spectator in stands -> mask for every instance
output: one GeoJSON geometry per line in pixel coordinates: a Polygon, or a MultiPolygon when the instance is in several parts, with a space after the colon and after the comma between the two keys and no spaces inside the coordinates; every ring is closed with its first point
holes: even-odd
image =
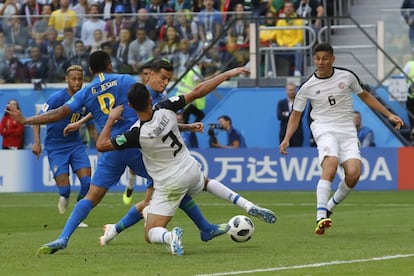
{"type": "Polygon", "coordinates": [[[28,0],[24,3],[23,3],[20,9],[21,21],[22,26],[23,26],[28,29],[28,32],[31,33],[33,27],[36,21],[41,20],[40,16],[42,12],[42,5],[37,2],[37,0],[28,0]]]}
{"type": "Polygon", "coordinates": [[[75,35],[73,28],[65,28],[64,31],[64,38],[62,42],[60,43],[63,45],[65,53],[65,56],[69,59],[71,59],[76,53],[75,44],[76,40],[75,35]]]}
{"type": "Polygon", "coordinates": [[[79,65],[83,68],[84,74],[84,81],[90,81],[91,79],[91,74],[89,68],[89,56],[82,40],[77,40],[75,43],[75,55],[70,58],[70,65],[79,65]]]}
{"type": "Polygon", "coordinates": [[[360,143],[360,147],[375,147],[375,143],[374,134],[373,130],[368,127],[364,126],[362,126],[362,120],[361,113],[358,111],[354,111],[354,121],[357,131],[357,133],[358,139],[360,143]]]}
{"type": "Polygon", "coordinates": [[[131,27],[131,32],[135,34],[138,28],[139,29],[144,29],[146,33],[146,34],[151,40],[155,41],[158,39],[159,35],[159,31],[156,27],[157,23],[157,19],[152,16],[148,15],[148,13],[147,9],[143,8],[142,8],[138,10],[138,11],[135,18],[131,23],[132,29],[131,27]]]}
{"type": "Polygon", "coordinates": [[[131,42],[129,46],[128,59],[127,64],[132,67],[133,72],[136,73],[138,72],[138,68],[148,60],[154,56],[153,52],[155,47],[155,42],[149,38],[143,28],[138,28],[136,31],[136,39],[131,42]]]}
{"type": "Polygon", "coordinates": [[[63,44],[57,44],[54,49],[53,52],[50,57],[48,63],[49,71],[48,82],[58,83],[59,82],[65,82],[66,71],[69,66],[70,66],[70,62],[68,58],[64,55],[64,49],[62,45],[63,44]]]}
{"type": "Polygon", "coordinates": [[[57,35],[58,35],[57,31],[53,28],[49,28],[47,32],[47,36],[45,40],[40,44],[41,52],[43,56],[48,57],[53,54],[54,49],[57,44],[61,44],[57,41],[57,35]]]}
{"type": "MultiPolygon", "coordinates": [[[[0,123],[0,133],[3,137],[2,146],[3,149],[23,149],[24,133],[24,125],[23,125],[15,120],[6,112],[4,112],[4,115],[0,123]]],[[[8,101],[8,105],[14,105],[19,111],[20,109],[18,102],[14,99],[11,99],[8,101]]]]}
{"type": "Polygon", "coordinates": [[[121,66],[121,72],[124,73],[131,73],[133,69],[132,68],[128,63],[129,50],[131,42],[131,34],[129,29],[121,29],[120,34],[120,38],[119,42],[116,42],[114,46],[114,53],[116,57],[120,62],[121,66]]]}
{"type": "Polygon", "coordinates": [[[99,50],[102,50],[102,45],[105,41],[103,33],[103,31],[99,29],[96,29],[94,32],[94,38],[93,42],[91,46],[90,53],[92,53],[99,50]]]}
{"type": "Polygon", "coordinates": [[[318,32],[322,26],[322,19],[318,17],[323,17],[325,14],[325,10],[320,0],[301,0],[296,2],[295,6],[296,12],[297,15],[302,18],[307,19],[307,26],[308,25],[313,28],[316,32],[318,32]],[[313,20],[308,18],[313,17],[313,20]]]}
{"type": "Polygon", "coordinates": [[[43,0],[48,2],[52,9],[52,12],[60,9],[61,8],[60,1],[61,0],[51,0],[49,3],[49,0],[43,0]]]}
{"type": "Polygon", "coordinates": [[[40,47],[37,45],[32,45],[30,48],[30,60],[24,64],[25,70],[25,78],[27,82],[39,85],[47,80],[49,72],[48,63],[48,58],[42,57],[40,47]]]}
{"type": "Polygon", "coordinates": [[[119,37],[120,31],[122,28],[129,29],[131,28],[131,23],[129,19],[129,18],[124,15],[126,10],[124,6],[119,4],[115,7],[114,12],[114,17],[111,19],[106,21],[105,30],[104,28],[104,33],[106,40],[111,42],[114,43],[118,41],[119,41],[119,37]]]}
{"type": "MultiPolygon", "coordinates": [[[[223,21],[226,23],[228,23],[230,19],[235,15],[233,14],[231,15],[227,13],[229,12],[234,12],[236,7],[236,5],[241,4],[243,7],[243,12],[250,12],[252,8],[252,1],[238,0],[223,0],[223,6],[221,11],[223,12],[222,17],[223,15],[223,21]]],[[[250,16],[248,15],[241,15],[244,16],[250,16]]]]}
{"type": "Polygon", "coordinates": [[[159,41],[159,46],[158,44],[159,51],[161,58],[168,59],[171,63],[174,56],[179,50],[180,37],[178,33],[176,28],[173,26],[168,26],[166,30],[166,34],[165,38],[159,41]]]}
{"type": "Polygon", "coordinates": [[[21,21],[19,19],[18,15],[15,15],[11,16],[10,21],[8,26],[4,26],[4,31],[6,38],[6,43],[14,46],[15,53],[18,54],[23,55],[25,51],[29,44],[29,38],[30,36],[26,28],[25,28],[21,25],[21,21]]]}
{"type": "Polygon", "coordinates": [[[106,25],[105,21],[100,18],[99,13],[99,7],[97,4],[93,4],[89,6],[89,10],[88,19],[82,24],[81,31],[81,38],[84,43],[85,47],[88,52],[90,52],[92,45],[94,41],[94,32],[97,28],[98,29],[102,31],[105,29],[105,25],[106,25]]]}
{"type": "Polygon", "coordinates": [[[18,15],[19,13],[20,4],[19,4],[17,0],[4,0],[4,3],[0,3],[0,15],[1,17],[0,24],[3,29],[9,24],[9,21],[12,15],[18,15]]]}
{"type": "Polygon", "coordinates": [[[5,61],[6,57],[6,48],[7,44],[6,43],[6,39],[4,33],[5,32],[0,31],[0,62],[1,62],[5,61]]]}
{"type": "Polygon", "coordinates": [[[8,45],[5,52],[6,56],[5,60],[1,61],[0,64],[0,83],[20,83],[24,82],[24,66],[16,56],[14,52],[14,48],[12,45],[8,45]]]}
{"type": "MultiPolygon", "coordinates": [[[[276,39],[278,47],[284,47],[293,48],[302,46],[304,42],[304,29],[280,29],[276,31],[276,39]]],[[[304,26],[304,22],[303,19],[298,18],[297,14],[295,13],[294,4],[290,2],[285,2],[284,8],[285,16],[277,21],[277,27],[289,27],[293,26],[297,27],[304,26]]],[[[294,59],[294,68],[293,72],[294,76],[302,76],[303,56],[304,55],[303,50],[295,50],[294,59]]]]}
{"type": "Polygon", "coordinates": [[[190,44],[188,39],[182,39],[179,43],[179,48],[177,52],[174,55],[172,59],[172,63],[174,66],[174,74],[175,78],[178,78],[187,71],[187,67],[192,63],[194,58],[195,58],[195,55],[191,53],[190,44]]]}
{"type": "MultiPolygon", "coordinates": [[[[288,122],[293,106],[293,102],[296,95],[296,85],[290,82],[286,84],[285,90],[287,98],[283,99],[278,102],[277,109],[277,117],[280,122],[279,139],[279,145],[285,136],[288,122]]],[[[303,147],[304,137],[302,122],[300,121],[299,125],[296,131],[292,136],[289,142],[291,147],[303,147]]]]}
{"type": "Polygon", "coordinates": [[[157,31],[159,31],[161,26],[165,23],[164,15],[156,15],[160,13],[165,13],[165,12],[168,7],[163,0],[149,0],[149,2],[146,7],[148,13],[153,14],[151,15],[156,21],[156,27],[157,31]]]}
{"type": "MultiPolygon", "coordinates": [[[[259,33],[259,35],[260,45],[264,47],[269,47],[276,46],[276,30],[274,29],[261,29],[259,33]]],[[[275,27],[276,25],[276,18],[274,13],[270,10],[266,13],[264,20],[264,24],[260,27],[275,27]]],[[[266,53],[261,57],[262,61],[261,64],[262,68],[265,63],[266,62],[272,66],[272,60],[270,59],[274,59],[274,56],[268,53],[266,53]],[[267,59],[265,62],[264,59],[267,59]]],[[[263,68],[263,72],[266,69],[268,70],[268,72],[264,72],[263,73],[268,75],[269,76],[273,76],[273,71],[276,72],[276,68],[267,68],[263,68]]]]}
{"type": "Polygon", "coordinates": [[[182,39],[187,39],[190,47],[190,53],[193,54],[197,54],[198,51],[200,47],[198,31],[198,26],[193,17],[188,10],[182,12],[185,12],[183,13],[177,14],[177,27],[180,32],[182,36],[182,39]]]}
{"type": "Polygon", "coordinates": [[[64,38],[64,29],[67,28],[72,28],[75,33],[78,22],[77,15],[73,10],[69,9],[69,0],[60,0],[60,8],[58,9],[53,11],[50,17],[49,22],[49,26],[54,28],[58,33],[57,41],[62,41],[64,38]]]}
{"type": "Polygon", "coordinates": [[[111,59],[113,73],[121,73],[122,68],[122,64],[120,60],[118,60],[118,58],[114,56],[113,51],[113,47],[112,43],[107,41],[102,44],[102,51],[106,52],[110,57],[111,59]]]}
{"type": "Polygon", "coordinates": [[[182,38],[183,36],[181,33],[179,27],[178,29],[178,24],[175,19],[174,10],[170,9],[172,8],[167,8],[166,11],[166,13],[164,17],[164,23],[160,28],[159,32],[159,36],[158,40],[161,41],[165,39],[166,35],[166,31],[169,26],[171,26],[175,27],[177,32],[179,33],[179,37],[182,38]]]}
{"type": "Polygon", "coordinates": [[[41,15],[42,15],[41,19],[36,21],[33,26],[31,34],[33,42],[35,40],[37,36],[41,36],[46,37],[47,32],[49,28],[48,24],[50,17],[51,12],[52,14],[51,6],[49,5],[43,5],[42,8],[41,15]]]}
{"type": "Polygon", "coordinates": [[[404,0],[401,6],[401,13],[405,20],[409,28],[409,30],[408,34],[410,43],[411,50],[414,54],[414,1],[410,0],[404,0]]]}
{"type": "Polygon", "coordinates": [[[234,14],[235,22],[229,29],[227,33],[227,51],[238,61],[233,65],[236,67],[242,66],[246,64],[249,59],[250,52],[249,51],[249,32],[250,34],[249,25],[249,21],[243,13],[244,11],[244,7],[242,3],[236,4],[234,11],[238,14],[234,14]]]}
{"type": "Polygon", "coordinates": [[[192,1],[190,0],[172,0],[170,1],[169,2],[169,7],[175,11],[176,12],[182,12],[185,10],[191,10],[192,6],[192,1]]]}
{"type": "Polygon", "coordinates": [[[78,18],[78,22],[77,26],[75,30],[76,37],[81,37],[81,29],[82,25],[87,19],[87,15],[89,8],[88,0],[80,0],[74,5],[71,4],[69,8],[75,12],[77,14],[78,18]]]}
{"type": "Polygon", "coordinates": [[[223,25],[222,18],[218,10],[213,8],[214,2],[213,0],[203,0],[204,9],[198,13],[198,20],[199,32],[200,40],[204,48],[207,48],[213,41],[213,40],[217,39],[222,29],[223,25]]]}
{"type": "Polygon", "coordinates": [[[241,133],[232,126],[232,121],[230,117],[226,115],[223,115],[218,118],[218,121],[219,129],[222,130],[226,131],[227,137],[227,145],[222,145],[218,143],[217,138],[215,139],[210,139],[210,147],[215,148],[245,148],[246,144],[244,138],[241,133]]]}

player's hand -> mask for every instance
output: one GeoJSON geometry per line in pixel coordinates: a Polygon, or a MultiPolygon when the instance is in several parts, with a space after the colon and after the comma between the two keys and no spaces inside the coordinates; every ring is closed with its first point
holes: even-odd
{"type": "Polygon", "coordinates": [[[286,155],[289,153],[285,150],[288,148],[290,144],[289,145],[289,141],[283,140],[279,146],[280,153],[284,155],[286,155]]]}
{"type": "Polygon", "coordinates": [[[392,114],[387,118],[395,124],[395,129],[399,130],[404,124],[404,122],[399,116],[392,114]]]}
{"type": "Polygon", "coordinates": [[[109,115],[108,120],[116,121],[122,119],[122,114],[124,110],[124,106],[122,105],[118,105],[120,106],[113,107],[110,111],[109,115]]]}
{"type": "Polygon", "coordinates": [[[227,73],[229,77],[229,78],[240,75],[244,75],[246,76],[250,74],[250,71],[245,67],[238,67],[233,69],[232,69],[228,71],[227,72],[227,73]]]}
{"type": "Polygon", "coordinates": [[[191,124],[190,125],[191,131],[194,132],[201,132],[201,134],[204,130],[204,124],[200,122],[195,122],[191,124]]]}
{"type": "Polygon", "coordinates": [[[17,107],[13,105],[9,105],[8,103],[6,110],[5,111],[13,117],[13,119],[22,124],[25,124],[25,118],[19,109],[17,109],[17,107]]]}
{"type": "Polygon", "coordinates": [[[77,131],[80,127],[80,124],[76,122],[75,123],[71,123],[69,124],[64,128],[63,133],[65,137],[69,135],[70,131],[71,132],[77,131]]]}
{"type": "Polygon", "coordinates": [[[41,145],[38,143],[34,143],[32,147],[32,152],[36,157],[37,160],[39,160],[39,157],[42,151],[41,145]]]}

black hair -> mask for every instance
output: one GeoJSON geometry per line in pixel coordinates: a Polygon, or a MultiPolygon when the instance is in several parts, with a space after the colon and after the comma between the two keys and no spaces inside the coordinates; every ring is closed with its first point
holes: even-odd
{"type": "Polygon", "coordinates": [[[93,74],[104,72],[107,70],[109,64],[111,64],[111,59],[109,55],[105,52],[100,50],[92,53],[89,57],[89,65],[91,70],[93,74]]]}
{"type": "Polygon", "coordinates": [[[151,70],[158,73],[159,72],[163,69],[169,72],[173,72],[173,67],[171,63],[166,59],[154,59],[152,62],[151,70]]]}
{"type": "Polygon", "coordinates": [[[322,51],[326,51],[330,53],[332,56],[334,53],[333,47],[328,43],[324,42],[317,44],[314,48],[314,53],[320,52],[322,51]]]}
{"type": "Polygon", "coordinates": [[[128,94],[128,100],[130,104],[134,110],[140,112],[144,111],[147,107],[149,98],[150,98],[150,94],[148,90],[144,84],[140,83],[136,83],[130,87],[128,94]]]}
{"type": "Polygon", "coordinates": [[[229,122],[230,124],[231,125],[232,125],[232,121],[230,117],[227,115],[222,115],[217,119],[224,119],[224,120],[229,122]]]}

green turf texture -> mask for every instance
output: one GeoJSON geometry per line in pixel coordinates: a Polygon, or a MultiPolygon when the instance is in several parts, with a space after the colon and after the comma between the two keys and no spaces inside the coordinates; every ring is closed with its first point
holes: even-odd
{"type": "MultiPolygon", "coordinates": [[[[271,225],[254,218],[255,232],[251,240],[245,243],[235,243],[226,234],[206,243],[201,241],[195,225],[179,210],[167,228],[178,226],[184,229],[183,244],[185,251],[184,256],[172,256],[164,245],[148,244],[144,241],[144,230],[142,221],[121,234],[108,246],[99,246],[98,239],[102,234],[103,224],[114,223],[131,208],[122,204],[122,193],[108,193],[100,205],[93,210],[85,221],[90,227],[76,230],[66,249],[51,255],[35,255],[41,245],[57,238],[75,202],[77,193],[72,194],[68,214],[60,215],[57,210],[58,195],[54,193],[20,193],[0,194],[0,275],[279,275],[414,275],[414,191],[371,192],[355,191],[344,202],[335,209],[332,217],[333,225],[323,236],[317,236],[313,233],[315,226],[315,192],[276,192],[241,192],[242,195],[259,204],[274,211],[278,217],[277,223],[271,225]]],[[[204,192],[195,198],[207,219],[213,223],[227,222],[231,217],[245,212],[236,206],[204,192]]],[[[143,193],[135,193],[133,201],[137,201],[143,197],[143,193]]]]}

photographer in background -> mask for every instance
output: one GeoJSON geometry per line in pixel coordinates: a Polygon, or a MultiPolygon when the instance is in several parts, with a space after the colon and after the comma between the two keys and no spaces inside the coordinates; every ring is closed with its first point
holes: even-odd
{"type": "Polygon", "coordinates": [[[244,138],[239,131],[233,128],[231,119],[228,115],[223,115],[218,118],[218,124],[210,124],[209,127],[208,134],[210,137],[209,143],[211,148],[246,148],[246,144],[244,138]],[[220,144],[217,139],[215,132],[216,127],[217,129],[226,131],[227,137],[227,145],[225,146],[220,144]]]}
{"type": "MultiPolygon", "coordinates": [[[[24,127],[24,125],[18,122],[9,114],[6,111],[0,123],[0,135],[3,136],[2,147],[4,149],[23,149],[24,127]]],[[[7,105],[14,105],[19,111],[20,109],[18,102],[14,99],[10,99],[7,105]]]]}

